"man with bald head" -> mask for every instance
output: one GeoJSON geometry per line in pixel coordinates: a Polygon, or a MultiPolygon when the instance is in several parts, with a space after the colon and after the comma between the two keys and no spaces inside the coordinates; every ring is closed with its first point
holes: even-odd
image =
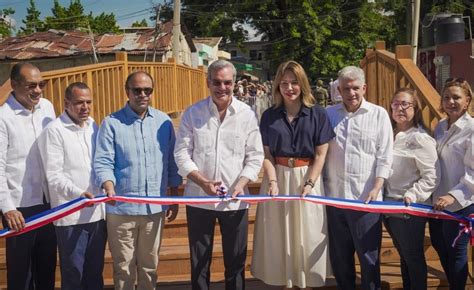
{"type": "MultiPolygon", "coordinates": [[[[42,97],[42,91],[46,84],[38,68],[30,63],[21,62],[12,67],[10,78],[13,90],[5,103],[0,108],[0,209],[2,213],[3,226],[21,232],[25,226],[25,219],[44,211],[50,208],[47,184],[38,147],[37,138],[49,122],[56,118],[53,106],[50,102],[42,97]]],[[[50,224],[29,232],[12,237],[6,239],[7,283],[10,290],[36,289],[54,289],[56,258],[56,239],[53,226],[50,224]]]]}
{"type": "MultiPolygon", "coordinates": [[[[62,205],[82,196],[90,199],[100,192],[94,181],[92,169],[92,163],[98,128],[91,116],[92,96],[91,91],[85,83],[76,82],[69,85],[65,91],[65,110],[57,119],[50,123],[40,136],[38,141],[50,192],[51,204],[54,207],[62,205]]],[[[54,222],[57,237],[61,272],[61,289],[94,290],[103,290],[103,277],[102,277],[106,239],[105,213],[103,204],[96,204],[64,217],[54,222]]]]}
{"type": "MultiPolygon", "coordinates": [[[[125,86],[128,101],[125,107],[105,118],[99,131],[94,166],[97,182],[108,196],[121,195],[150,196],[165,196],[169,186],[171,195],[178,195],[177,187],[182,183],[173,155],[175,140],[173,125],[169,117],[162,112],[151,107],[150,103],[154,85],[152,77],[143,70],[128,75],[125,86]]],[[[107,204],[106,209],[108,240],[114,264],[114,279],[115,289],[134,289],[137,280],[137,289],[155,289],[157,280],[158,253],[165,219],[170,222],[176,218],[178,207],[174,205],[169,207],[156,205],[117,202],[113,205],[107,204]]]]}

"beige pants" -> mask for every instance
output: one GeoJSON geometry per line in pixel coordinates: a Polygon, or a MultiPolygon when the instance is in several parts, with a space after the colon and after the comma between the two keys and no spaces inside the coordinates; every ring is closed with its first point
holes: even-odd
{"type": "Polygon", "coordinates": [[[155,289],[157,281],[157,277],[158,255],[161,242],[165,213],[163,212],[147,216],[131,216],[107,214],[107,223],[108,241],[113,260],[114,280],[115,290],[130,290],[135,289],[135,283],[137,283],[137,290],[145,290],[155,289]]]}

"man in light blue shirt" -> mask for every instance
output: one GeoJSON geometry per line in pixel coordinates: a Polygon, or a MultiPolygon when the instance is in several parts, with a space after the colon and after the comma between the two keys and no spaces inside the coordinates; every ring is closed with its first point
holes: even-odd
{"type": "MultiPolygon", "coordinates": [[[[167,188],[170,187],[171,195],[178,195],[177,187],[182,183],[173,155],[175,137],[172,122],[166,114],[149,106],[154,84],[150,75],[142,70],[128,75],[125,86],[128,102],[124,108],[105,118],[99,131],[94,166],[98,183],[104,190],[107,195],[162,196],[167,194],[167,188]]],[[[157,279],[158,253],[160,245],[164,220],[171,221],[175,219],[179,206],[164,207],[157,205],[124,203],[118,202],[106,205],[108,236],[108,241],[114,264],[114,279],[115,289],[134,289],[136,280],[138,289],[155,289],[157,279]]]]}

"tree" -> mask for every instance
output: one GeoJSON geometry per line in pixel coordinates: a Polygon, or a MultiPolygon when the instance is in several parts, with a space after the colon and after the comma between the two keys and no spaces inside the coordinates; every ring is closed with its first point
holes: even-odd
{"type": "Polygon", "coordinates": [[[141,19],[143,20],[139,21],[138,20],[133,23],[132,23],[131,27],[148,27],[148,23],[147,23],[146,19],[141,19]]]}
{"type": "Polygon", "coordinates": [[[1,10],[0,11],[0,16],[2,16],[0,19],[0,35],[3,37],[7,37],[12,35],[13,28],[10,22],[6,20],[11,19],[10,15],[13,15],[16,11],[12,8],[5,8],[1,10]]]}
{"type": "Polygon", "coordinates": [[[223,43],[230,42],[239,44],[247,39],[249,27],[253,28],[264,40],[268,41],[266,54],[271,61],[271,68],[274,72],[279,63],[292,59],[302,63],[311,78],[335,76],[338,70],[346,65],[355,64],[363,57],[366,48],[374,46],[376,40],[383,39],[391,46],[400,43],[400,35],[404,35],[406,17],[399,19],[399,15],[406,12],[407,0],[376,1],[372,4],[365,0],[321,0],[317,1],[309,0],[247,0],[240,1],[234,0],[225,1],[218,0],[183,0],[183,17],[185,24],[198,36],[223,36],[223,43]]]}
{"type": "Polygon", "coordinates": [[[30,0],[30,4],[27,8],[27,14],[23,20],[22,21],[24,25],[25,23],[25,27],[21,27],[20,35],[27,35],[38,31],[42,31],[44,24],[42,20],[40,18],[40,12],[36,7],[35,2],[34,0],[30,0]]]}
{"type": "Polygon", "coordinates": [[[71,0],[71,1],[68,7],[63,7],[58,0],[54,0],[52,11],[53,16],[49,16],[45,18],[44,30],[54,29],[63,30],[70,30],[81,29],[86,30],[90,27],[94,33],[117,33],[120,31],[113,13],[108,14],[104,13],[94,17],[91,11],[87,16],[84,12],[84,8],[80,0],[71,0]]]}
{"type": "Polygon", "coordinates": [[[116,33],[120,32],[120,30],[118,26],[115,17],[116,16],[112,13],[108,14],[102,13],[99,15],[95,17],[92,16],[92,11],[89,16],[89,18],[90,26],[93,32],[101,34],[106,33],[116,33]]]}

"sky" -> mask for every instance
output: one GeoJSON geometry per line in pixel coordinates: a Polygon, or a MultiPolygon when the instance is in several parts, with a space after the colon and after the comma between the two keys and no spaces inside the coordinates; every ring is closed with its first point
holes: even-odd
{"type": "MultiPolygon", "coordinates": [[[[157,4],[164,2],[160,0],[81,0],[86,15],[88,14],[91,10],[94,16],[98,15],[103,12],[108,13],[114,13],[119,26],[124,27],[131,26],[132,23],[138,20],[141,21],[144,17],[150,25],[151,21],[148,19],[151,15],[150,8],[157,4]]],[[[26,10],[29,5],[29,0],[0,0],[0,9],[8,8],[12,8],[16,11],[13,16],[17,25],[17,30],[23,25],[22,21],[26,15],[26,10]]],[[[54,0],[35,0],[36,7],[41,12],[40,16],[43,20],[45,16],[51,16],[51,9],[53,6],[54,0]]],[[[64,6],[69,6],[70,0],[59,0],[60,4],[64,6]]]]}

